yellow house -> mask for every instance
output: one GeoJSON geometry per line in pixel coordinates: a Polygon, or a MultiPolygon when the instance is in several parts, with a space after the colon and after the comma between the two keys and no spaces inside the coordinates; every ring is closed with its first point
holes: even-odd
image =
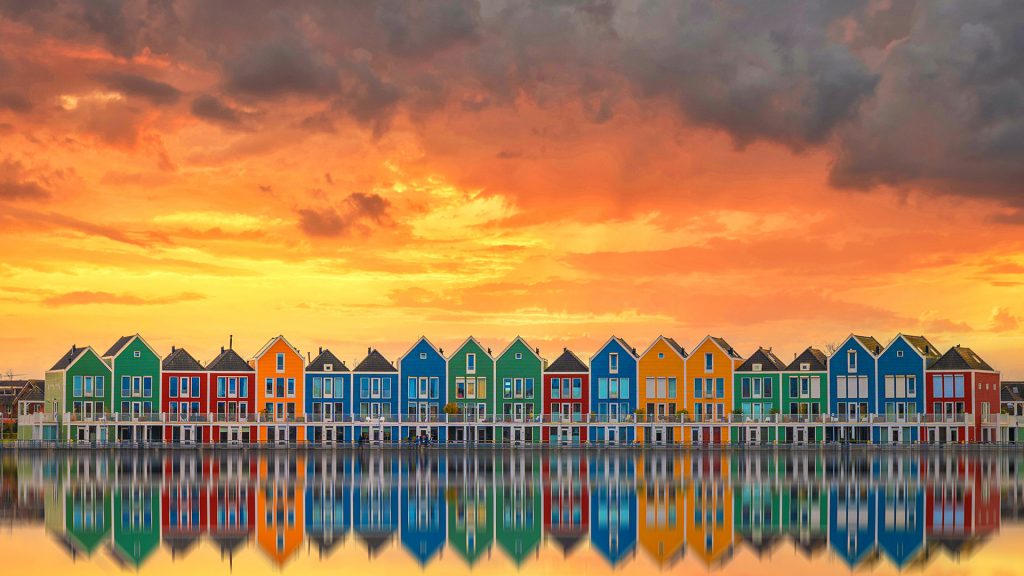
{"type": "Polygon", "coordinates": [[[651,423],[650,428],[642,427],[638,430],[638,441],[657,444],[673,443],[681,440],[682,427],[667,425],[684,406],[685,386],[686,351],[671,338],[658,336],[641,356],[638,362],[638,407],[644,412],[643,421],[651,423]]]}
{"type": "Polygon", "coordinates": [[[684,395],[686,410],[693,419],[707,424],[690,426],[690,436],[687,440],[693,443],[729,443],[729,431],[724,418],[731,413],[733,404],[733,377],[735,369],[743,362],[743,358],[722,338],[708,335],[691,352],[686,359],[687,390],[684,395]]]}
{"type": "Polygon", "coordinates": [[[734,525],[732,484],[729,478],[729,456],[723,453],[697,451],[685,453],[684,466],[690,470],[689,482],[686,486],[685,504],[686,508],[685,537],[691,552],[699,558],[708,566],[725,564],[731,558],[734,548],[734,525]]]}
{"type": "Polygon", "coordinates": [[[638,458],[638,535],[640,546],[662,567],[672,565],[684,557],[686,527],[685,496],[681,480],[683,460],[679,454],[671,452],[644,451],[638,458]]]}

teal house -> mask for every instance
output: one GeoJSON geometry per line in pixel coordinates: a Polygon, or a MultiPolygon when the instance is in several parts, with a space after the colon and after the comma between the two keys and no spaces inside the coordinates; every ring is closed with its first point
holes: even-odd
{"type": "Polygon", "coordinates": [[[105,442],[112,439],[106,426],[100,425],[111,411],[111,368],[91,347],[78,347],[73,345],[45,374],[45,394],[46,410],[55,413],[55,424],[44,428],[44,439],[77,441],[82,442],[105,442]]]}
{"type": "Polygon", "coordinates": [[[112,401],[113,410],[118,416],[118,424],[116,428],[116,438],[120,441],[152,441],[157,442],[161,440],[160,426],[145,423],[158,424],[161,399],[159,388],[160,381],[161,357],[139,334],[119,338],[107,351],[103,356],[103,360],[110,365],[113,374],[112,401]]]}

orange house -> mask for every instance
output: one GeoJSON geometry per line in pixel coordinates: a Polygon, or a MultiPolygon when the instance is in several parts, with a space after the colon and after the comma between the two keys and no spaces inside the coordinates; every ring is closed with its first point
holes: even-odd
{"type": "Polygon", "coordinates": [[[691,432],[688,441],[692,443],[729,443],[729,430],[725,423],[725,416],[731,414],[733,403],[733,375],[736,368],[742,363],[743,359],[722,337],[707,336],[691,352],[686,361],[687,387],[685,397],[686,410],[698,423],[690,428],[691,432]],[[707,422],[708,425],[700,426],[698,422],[707,422]],[[715,421],[719,425],[710,425],[715,421]]]}
{"type": "Polygon", "coordinates": [[[305,456],[292,452],[278,452],[266,458],[262,458],[259,464],[260,488],[257,492],[256,501],[256,536],[258,547],[267,554],[277,567],[281,567],[299,551],[304,538],[304,498],[305,456]]]}
{"type": "Polygon", "coordinates": [[[695,452],[685,452],[684,465],[690,472],[689,482],[686,486],[686,533],[685,537],[691,552],[701,559],[706,566],[721,566],[731,559],[734,549],[734,524],[732,483],[729,477],[729,455],[718,452],[695,452]]]}
{"type": "Polygon", "coordinates": [[[646,421],[651,423],[651,428],[641,427],[638,431],[638,441],[648,443],[661,444],[681,441],[681,426],[666,426],[685,405],[684,400],[686,385],[685,369],[686,365],[686,351],[671,338],[658,336],[641,356],[638,362],[638,407],[643,410],[646,421]]]}
{"type": "Polygon", "coordinates": [[[645,451],[638,458],[637,468],[638,482],[638,538],[641,546],[660,567],[672,566],[684,556],[686,527],[685,500],[682,479],[683,458],[674,452],[645,451]]]}
{"type": "Polygon", "coordinates": [[[273,338],[259,350],[249,362],[256,371],[256,409],[265,422],[272,422],[272,425],[264,425],[259,427],[258,439],[259,443],[280,443],[301,442],[305,440],[305,427],[301,425],[304,407],[303,399],[304,361],[301,353],[281,335],[273,338]]]}

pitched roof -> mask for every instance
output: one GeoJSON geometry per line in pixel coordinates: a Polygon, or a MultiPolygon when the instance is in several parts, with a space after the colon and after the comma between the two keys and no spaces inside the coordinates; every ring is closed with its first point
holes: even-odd
{"type": "Polygon", "coordinates": [[[714,341],[733,358],[738,359],[742,359],[742,357],[724,338],[711,336],[710,338],[714,341]]]}
{"type": "Polygon", "coordinates": [[[254,360],[258,359],[264,355],[276,341],[281,340],[297,355],[301,358],[301,354],[297,348],[292,345],[283,335],[279,335],[270,339],[252,358],[254,360]]]}
{"type": "Polygon", "coordinates": [[[1001,402],[1024,402],[1024,382],[1018,381],[1008,381],[1002,383],[1000,391],[1001,402]]]}
{"type": "Polygon", "coordinates": [[[657,345],[659,341],[663,341],[677,353],[681,357],[684,359],[688,356],[683,347],[682,347],[672,338],[661,335],[654,339],[650,345],[640,354],[640,357],[644,357],[657,345]]]}
{"type": "Polygon", "coordinates": [[[773,353],[771,349],[761,348],[757,348],[759,349],[736,369],[737,371],[754,372],[754,364],[761,364],[760,372],[775,371],[781,371],[786,368],[785,364],[773,353]]]}
{"type": "Polygon", "coordinates": [[[348,372],[349,370],[342,360],[338,359],[329,349],[321,349],[320,353],[309,364],[305,370],[315,372],[326,372],[325,365],[330,364],[332,367],[331,372],[348,372]]]}
{"type": "Polygon", "coordinates": [[[902,335],[905,340],[923,357],[929,360],[937,359],[940,355],[938,349],[923,336],[918,336],[902,335]]]}
{"type": "Polygon", "coordinates": [[[90,348],[88,347],[80,347],[72,346],[53,366],[50,370],[52,371],[63,370],[70,366],[84,352],[90,348]]]}
{"type": "Polygon", "coordinates": [[[489,348],[485,347],[481,342],[474,337],[475,336],[470,335],[467,339],[454,350],[452,357],[458,354],[463,348],[467,346],[470,342],[475,343],[476,346],[487,355],[487,357],[493,360],[494,358],[489,348]]]}
{"type": "Polygon", "coordinates": [[[952,347],[944,354],[936,360],[929,366],[928,370],[977,370],[994,372],[995,370],[969,348],[958,346],[952,347]]]}
{"type": "Polygon", "coordinates": [[[544,360],[539,353],[539,349],[532,348],[525,339],[518,335],[495,357],[499,359],[503,356],[518,342],[522,342],[523,346],[528,349],[530,353],[543,362],[544,360]]]}
{"type": "Polygon", "coordinates": [[[821,350],[811,347],[809,347],[800,354],[786,367],[786,371],[800,371],[801,364],[805,363],[809,364],[810,371],[827,371],[827,357],[821,350]]]}
{"type": "Polygon", "coordinates": [[[586,364],[568,348],[564,348],[563,353],[548,366],[545,372],[552,373],[585,373],[589,370],[586,364]]]}
{"type": "Polygon", "coordinates": [[[627,350],[631,352],[633,356],[638,358],[638,356],[635,348],[631,346],[622,338],[613,336],[612,338],[618,342],[622,346],[627,350]]]}
{"type": "Polygon", "coordinates": [[[397,372],[397,369],[377,350],[372,348],[368,350],[368,355],[358,364],[354,370],[356,372],[397,372]]]}
{"type": "Polygon", "coordinates": [[[117,355],[136,335],[121,336],[103,355],[103,357],[112,357],[117,355]]]}
{"type": "Polygon", "coordinates": [[[206,371],[215,372],[254,372],[253,367],[248,364],[240,355],[230,348],[225,349],[223,347],[220,354],[207,364],[206,371]]]}
{"type": "Polygon", "coordinates": [[[872,336],[868,336],[852,335],[852,337],[858,341],[870,354],[875,355],[879,354],[882,349],[882,345],[872,336]]]}
{"type": "Polygon", "coordinates": [[[669,337],[665,337],[665,341],[682,356],[685,358],[687,355],[684,348],[676,342],[673,338],[669,337]]]}
{"type": "Polygon", "coordinates": [[[162,369],[166,371],[203,371],[204,369],[200,363],[183,348],[172,348],[171,353],[162,361],[162,369]]]}

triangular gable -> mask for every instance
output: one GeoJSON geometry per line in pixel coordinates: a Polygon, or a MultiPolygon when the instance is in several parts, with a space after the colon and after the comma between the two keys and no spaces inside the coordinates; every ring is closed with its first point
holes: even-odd
{"type": "Polygon", "coordinates": [[[725,355],[732,360],[741,360],[743,359],[733,347],[726,342],[723,338],[708,335],[703,338],[698,345],[692,348],[689,358],[692,358],[694,353],[703,346],[705,342],[710,341],[725,355]]]}
{"type": "Polygon", "coordinates": [[[160,355],[140,334],[136,333],[135,335],[120,337],[116,343],[104,354],[103,358],[115,358],[131,344],[135,340],[141,341],[145,347],[151,351],[158,359],[163,360],[160,355]]]}
{"type": "Polygon", "coordinates": [[[102,361],[102,359],[91,346],[87,346],[83,347],[76,347],[73,354],[70,350],[47,372],[65,372],[77,363],[88,352],[90,352],[102,361]],[[64,363],[63,367],[58,368],[63,361],[64,363]],[[64,359],[71,354],[71,358],[64,359]]]}
{"type": "Polygon", "coordinates": [[[589,372],[589,367],[573,352],[569,348],[564,348],[563,353],[545,369],[545,373],[582,373],[584,374],[589,372]]]}
{"type": "Polygon", "coordinates": [[[684,351],[673,339],[660,335],[659,335],[639,356],[640,359],[644,358],[656,345],[659,341],[664,341],[681,359],[685,360],[687,356],[684,351]]]}
{"type": "Polygon", "coordinates": [[[759,347],[756,352],[744,361],[736,370],[740,372],[754,372],[754,364],[762,363],[762,368],[759,372],[779,372],[784,371],[786,367],[784,363],[775,356],[770,349],[759,347]]]}
{"type": "Polygon", "coordinates": [[[405,358],[415,350],[419,346],[421,342],[425,342],[436,354],[444,360],[446,359],[438,347],[435,346],[425,335],[421,335],[409,349],[397,358],[397,363],[400,367],[405,358]]]}
{"type": "Polygon", "coordinates": [[[828,357],[829,364],[840,350],[844,349],[852,339],[857,345],[859,347],[873,358],[877,360],[880,354],[874,353],[866,342],[873,342],[880,347],[882,346],[873,337],[867,336],[858,336],[851,333],[848,337],[844,339],[828,357]]]}
{"type": "Polygon", "coordinates": [[[251,359],[257,361],[279,340],[283,341],[301,360],[302,357],[298,349],[291,345],[283,335],[279,335],[270,339],[251,359]]]}
{"type": "Polygon", "coordinates": [[[330,373],[343,372],[349,372],[348,368],[345,364],[343,360],[341,360],[328,349],[326,348],[320,350],[317,357],[313,358],[305,368],[306,372],[322,372],[327,373],[324,369],[325,364],[330,364],[336,368],[332,369],[330,373]]]}
{"type": "Polygon", "coordinates": [[[469,336],[463,343],[458,346],[449,358],[449,359],[457,355],[471,342],[475,343],[479,348],[490,360],[494,361],[494,356],[489,353],[487,347],[483,346],[474,336],[469,336]]]}
{"type": "Polygon", "coordinates": [[[602,353],[607,347],[613,343],[617,344],[626,351],[627,354],[638,360],[639,358],[632,347],[623,339],[619,337],[613,336],[601,346],[597,350],[590,358],[591,364],[595,357],[602,353]]]}
{"type": "Polygon", "coordinates": [[[930,363],[934,361],[940,357],[939,350],[923,336],[911,336],[899,333],[883,349],[882,354],[888,351],[897,341],[901,340],[907,344],[919,357],[930,363]]]}
{"type": "Polygon", "coordinates": [[[494,358],[499,359],[505,355],[512,347],[517,342],[522,342],[524,346],[528,349],[530,353],[543,363],[547,361],[537,353],[534,348],[530,346],[528,342],[523,338],[518,335],[494,358]]]}
{"type": "Polygon", "coordinates": [[[808,347],[802,352],[789,364],[785,368],[785,372],[802,372],[799,364],[806,363],[810,364],[810,370],[807,372],[823,372],[828,370],[828,356],[821,351],[812,347],[808,347]],[[815,368],[815,364],[820,365],[820,368],[815,368]]]}

